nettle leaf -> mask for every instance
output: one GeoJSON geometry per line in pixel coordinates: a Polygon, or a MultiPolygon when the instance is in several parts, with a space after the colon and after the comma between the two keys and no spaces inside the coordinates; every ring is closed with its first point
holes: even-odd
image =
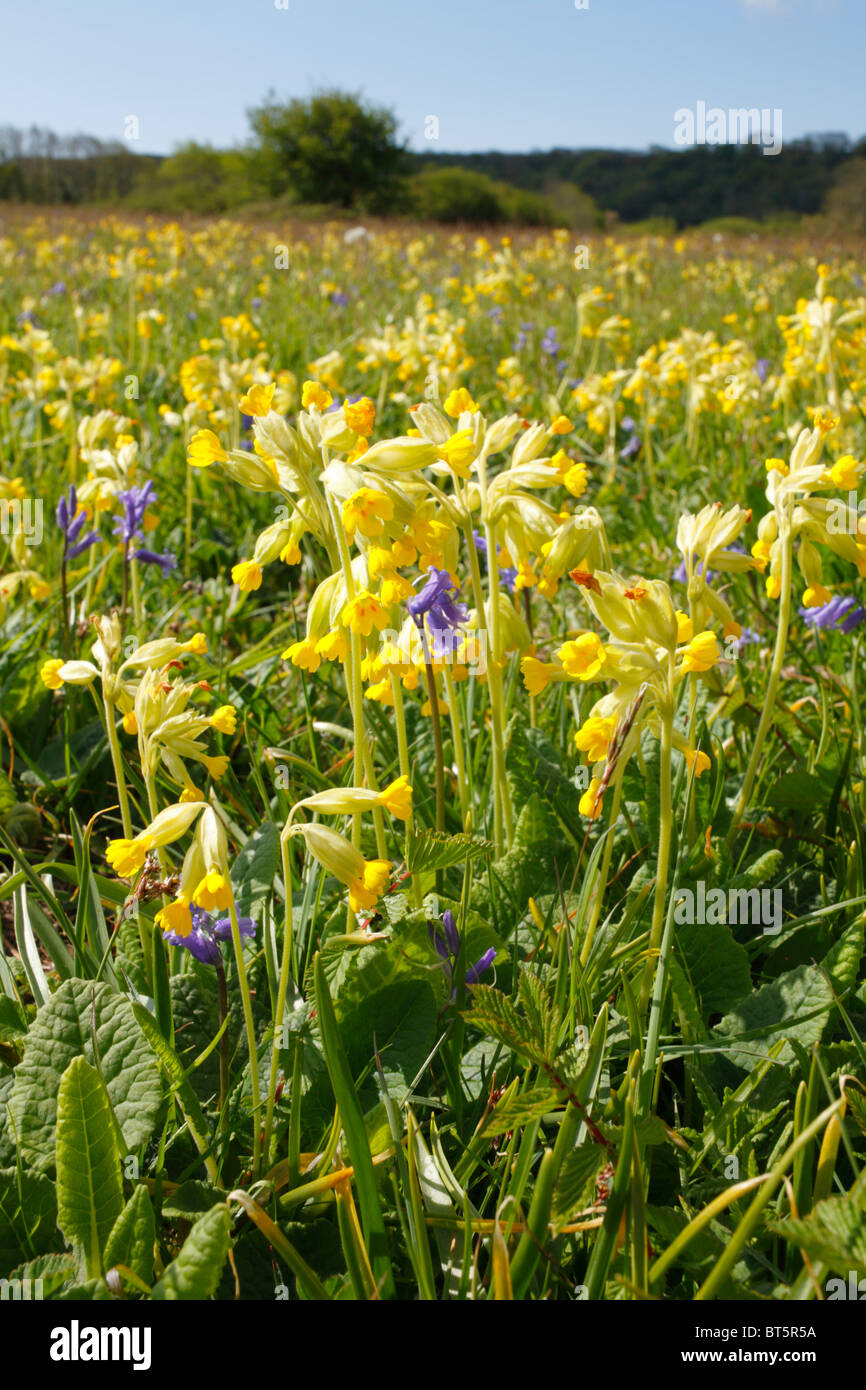
{"type": "Polygon", "coordinates": [[[471,1023],[488,1036],[534,1061],[544,1060],[529,1024],[521,1018],[511,1000],[494,986],[478,985],[472,990],[472,1007],[466,1014],[467,1022],[471,1023]]]}
{"type": "Polygon", "coordinates": [[[484,1121],[483,1130],[485,1136],[492,1137],[523,1126],[561,1107],[563,1103],[563,1096],[551,1085],[540,1084],[521,1091],[515,1081],[507,1090],[484,1121]]]}
{"type": "Polygon", "coordinates": [[[81,1055],[72,1060],[62,1075],[57,1101],[56,1146],[58,1226],[69,1242],[78,1241],[83,1248],[87,1273],[92,1279],[102,1273],[102,1253],[108,1236],[122,1209],[122,1180],[116,1128],[106,1087],[97,1070],[81,1055]]]}
{"type": "Polygon", "coordinates": [[[0,1170],[0,1277],[5,1277],[11,1269],[22,1261],[50,1251],[51,1247],[61,1243],[57,1231],[57,1209],[54,1185],[46,1176],[11,1167],[0,1170]]]}
{"type": "Polygon", "coordinates": [[[105,985],[74,978],[63,983],[39,1011],[28,1032],[24,1058],[16,1069],[10,1107],[22,1151],[32,1165],[42,1170],[53,1166],[57,1101],[61,1078],[72,1059],[82,1057],[94,1064],[90,1017],[95,1018],[95,1032],[101,1070],[111,1103],[129,1150],[140,1148],[151,1136],[161,1102],[162,1090],[157,1062],[144,1047],[130,1002],[105,985]]]}
{"type": "Polygon", "coordinates": [[[492,842],[465,834],[450,835],[427,829],[414,829],[408,832],[406,842],[406,864],[410,873],[418,873],[449,868],[490,854],[494,848],[492,842]]]}
{"type": "Polygon", "coordinates": [[[154,1262],[155,1220],[149,1192],[145,1186],[139,1185],[134,1190],[131,1197],[114,1223],[105,1246],[104,1259],[106,1270],[121,1264],[129,1268],[147,1284],[152,1280],[154,1262]]]}
{"type": "Polygon", "coordinates": [[[158,1300],[200,1300],[210,1298],[216,1290],[222,1269],[228,1255],[231,1219],[228,1207],[222,1202],[200,1217],[193,1226],[179,1254],[166,1270],[164,1275],[152,1289],[152,1298],[158,1300]]]}
{"type": "Polygon", "coordinates": [[[860,962],[864,952],[864,932],[866,932],[862,916],[859,917],[846,929],[824,958],[822,966],[832,980],[837,992],[842,992],[855,986],[860,981],[860,962]]]}
{"type": "Polygon", "coordinates": [[[586,1191],[607,1160],[607,1152],[602,1145],[588,1140],[579,1147],[569,1152],[563,1163],[556,1186],[553,1202],[553,1213],[558,1222],[563,1223],[584,1204],[587,1197],[592,1201],[594,1194],[586,1191]]]}
{"type": "Polygon", "coordinates": [[[256,920],[262,906],[271,893],[274,877],[280,861],[279,831],[271,821],[265,821],[245,842],[232,867],[231,880],[239,916],[248,916],[256,920]]]}
{"type": "Polygon", "coordinates": [[[807,1217],[768,1223],[771,1229],[808,1255],[813,1260],[822,1262],[846,1275],[852,1270],[866,1271],[866,1211],[847,1196],[836,1196],[819,1201],[807,1217]]]}
{"type": "Polygon", "coordinates": [[[538,792],[552,805],[558,816],[575,837],[582,837],[586,823],[579,810],[582,791],[563,771],[561,753],[539,729],[525,728],[515,720],[509,729],[508,756],[509,778],[518,803],[534,792],[538,792]]]}

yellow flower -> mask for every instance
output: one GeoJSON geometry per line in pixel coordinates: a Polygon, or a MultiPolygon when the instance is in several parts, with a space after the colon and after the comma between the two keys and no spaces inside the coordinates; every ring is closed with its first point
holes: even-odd
{"type": "Polygon", "coordinates": [[[677,645],[681,645],[690,641],[693,635],[693,624],[691,618],[681,610],[677,610],[676,614],[677,622],[677,645]]]}
{"type": "Polygon", "coordinates": [[[231,572],[232,581],[244,592],[256,590],[262,585],[262,570],[260,565],[254,560],[240,562],[234,565],[231,572]]]}
{"type": "Polygon", "coordinates": [[[715,633],[711,631],[705,631],[692,638],[689,642],[683,655],[682,667],[683,671],[704,672],[712,668],[720,659],[720,651],[715,633]]]}
{"type": "Polygon", "coordinates": [[[324,411],[332,404],[333,398],[328,390],[318,382],[311,380],[306,380],[302,388],[302,407],[307,410],[311,406],[317,407],[320,411],[324,411]]]}
{"type": "Polygon", "coordinates": [[[466,387],[460,387],[452,390],[446,398],[443,408],[446,414],[453,418],[459,418],[460,414],[467,411],[474,413],[479,409],[466,387]]]}
{"type": "Polygon", "coordinates": [[[203,655],[207,653],[208,648],[207,639],[204,633],[198,632],[190,639],[187,642],[180,644],[183,650],[199,655],[203,655]]]}
{"type": "Polygon", "coordinates": [[[823,606],[832,599],[832,593],[824,586],[820,584],[816,584],[806,588],[803,595],[803,606],[807,608],[814,608],[823,606]]]}
{"type": "Polygon", "coordinates": [[[228,735],[234,734],[236,728],[237,714],[235,707],[229,704],[218,707],[211,717],[211,726],[228,735]]]}
{"type": "Polygon", "coordinates": [[[53,658],[44,662],[40,669],[40,677],[47,688],[54,690],[59,689],[63,683],[62,679],[58,674],[64,663],[61,659],[53,658]]]}
{"type": "Polygon", "coordinates": [[[696,779],[711,766],[710,758],[703,752],[688,748],[684,750],[684,756],[690,773],[693,767],[696,779]]]}
{"type": "Polygon", "coordinates": [[[393,503],[386,494],[378,490],[366,487],[362,487],[348,498],[343,505],[342,514],[343,524],[350,540],[359,529],[363,535],[369,538],[381,535],[384,529],[383,521],[393,519],[393,503]]]}
{"type": "Polygon", "coordinates": [[[185,896],[181,894],[177,899],[167,905],[155,915],[155,924],[165,932],[171,932],[181,937],[186,937],[191,932],[192,922],[189,905],[185,896]]]}
{"type": "Polygon", "coordinates": [[[394,817],[401,820],[408,820],[412,812],[412,788],[406,776],[400,776],[380,793],[379,801],[388,811],[394,817]]]}
{"type": "Polygon", "coordinates": [[[766,579],[765,588],[767,597],[771,599],[776,599],[780,596],[781,590],[781,581],[780,577],[771,575],[766,579]]]}
{"type": "Polygon", "coordinates": [[[535,697],[542,693],[552,679],[559,675],[559,668],[556,664],[543,662],[532,656],[526,656],[521,660],[520,669],[524,679],[525,687],[530,696],[535,697]]]}
{"type": "Polygon", "coordinates": [[[202,756],[201,761],[207,769],[211,777],[215,780],[219,780],[224,776],[230,761],[228,755],[221,755],[217,756],[202,756]]]}
{"type": "Polygon", "coordinates": [[[337,660],[344,663],[346,657],[346,642],[345,635],[338,629],[333,629],[322,637],[315,645],[315,651],[323,659],[327,661],[337,660]]]}
{"type": "Polygon", "coordinates": [[[569,433],[574,427],[572,422],[563,414],[559,414],[553,421],[550,427],[551,434],[563,435],[569,433]]]}
{"type": "Polygon", "coordinates": [[[588,476],[588,470],[585,463],[578,461],[568,468],[562,481],[571,495],[578,499],[586,491],[588,476]]]}
{"type": "Polygon", "coordinates": [[[119,877],[130,878],[140,870],[146,857],[147,848],[140,838],[132,839],[119,838],[110,840],[107,847],[106,856],[109,864],[119,877]]]}
{"type": "Polygon", "coordinates": [[[354,879],[349,885],[349,900],[352,911],[356,912],[372,909],[375,905],[389,879],[391,867],[390,860],[373,860],[365,862],[362,877],[354,879]]]}
{"type": "Polygon", "coordinates": [[[355,402],[345,402],[343,409],[344,418],[348,428],[360,436],[368,436],[372,430],[375,419],[375,406],[372,400],[366,396],[355,402]]]}
{"type": "Polygon", "coordinates": [[[839,458],[829,471],[829,475],[834,485],[842,489],[853,489],[857,486],[859,471],[859,464],[851,454],[846,454],[839,458]]]}
{"type": "Polygon", "coordinates": [[[217,909],[223,910],[228,908],[232,900],[232,895],[230,885],[222,873],[215,868],[211,868],[197,886],[193,894],[193,901],[196,906],[206,911],[217,909]]]}
{"type": "Polygon", "coordinates": [[[183,789],[179,798],[180,804],[186,804],[200,802],[204,801],[204,793],[193,784],[191,783],[183,789]]]}
{"type": "Polygon", "coordinates": [[[463,429],[458,431],[442,444],[437,447],[439,455],[459,477],[465,479],[470,477],[469,466],[476,457],[477,449],[473,435],[469,429],[463,429]]]}
{"type": "Polygon", "coordinates": [[[201,429],[192,436],[188,448],[187,462],[192,466],[202,468],[208,467],[217,462],[226,462],[227,454],[215,433],[208,429],[201,429]]]}
{"type": "Polygon", "coordinates": [[[585,681],[590,679],[598,673],[605,662],[607,654],[598,635],[592,632],[586,632],[575,640],[566,642],[557,653],[564,669],[569,676],[585,681]]]}
{"type": "Polygon", "coordinates": [[[839,417],[833,414],[831,410],[823,408],[819,408],[814,412],[813,421],[813,425],[820,433],[823,437],[836,429],[839,423],[839,417]]]}
{"type": "Polygon", "coordinates": [[[380,632],[388,625],[388,611],[375,596],[367,590],[360,590],[344,607],[341,614],[341,622],[353,632],[363,636],[369,636],[374,625],[380,632]]]}
{"type": "Polygon", "coordinates": [[[590,716],[576,733],[574,737],[577,748],[586,753],[588,763],[595,763],[606,757],[609,746],[617,725],[617,717],[590,716]]]}
{"type": "Polygon", "coordinates": [[[246,415],[256,417],[267,415],[271,409],[276,386],[273,382],[267,385],[253,384],[239,401],[239,410],[246,415]]]}
{"type": "Polygon", "coordinates": [[[787,477],[789,473],[789,467],[786,461],[779,458],[772,457],[765,459],[765,468],[768,473],[773,471],[777,472],[783,477],[787,477]]]}
{"type": "Polygon", "coordinates": [[[291,540],[285,544],[279,555],[279,560],[288,565],[295,565],[300,563],[302,559],[301,551],[295,540],[291,540]]]}
{"type": "Polygon", "coordinates": [[[318,650],[318,644],[307,638],[291,645],[281,653],[281,659],[289,660],[297,667],[312,673],[318,670],[321,663],[321,656],[318,650]]]}
{"type": "Polygon", "coordinates": [[[123,717],[122,722],[122,726],[125,732],[130,735],[135,735],[138,731],[138,722],[134,710],[129,710],[123,717]]]}
{"type": "Polygon", "coordinates": [[[592,820],[596,820],[601,813],[603,797],[599,795],[600,779],[592,778],[589,786],[579,801],[579,812],[592,820]]]}

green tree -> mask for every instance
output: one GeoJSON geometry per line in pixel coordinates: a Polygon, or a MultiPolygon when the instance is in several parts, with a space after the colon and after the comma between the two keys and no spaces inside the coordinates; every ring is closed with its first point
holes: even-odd
{"type": "Polygon", "coordinates": [[[289,191],[296,200],[378,211],[392,211],[401,194],[404,147],[397,141],[397,122],[391,111],[364,103],[359,96],[326,90],[308,98],[280,102],[272,95],[248,114],[257,142],[255,157],[258,175],[272,197],[289,191]]]}

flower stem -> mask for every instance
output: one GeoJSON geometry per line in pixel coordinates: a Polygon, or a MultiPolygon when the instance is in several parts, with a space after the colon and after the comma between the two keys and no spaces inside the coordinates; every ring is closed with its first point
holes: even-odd
{"type": "MultiPolygon", "coordinates": [[[[672,758],[673,702],[672,692],[670,702],[662,715],[659,784],[659,842],[654,907],[648,955],[644,970],[639,1006],[641,1015],[645,1015],[649,1000],[654,975],[664,967],[659,955],[665,919],[665,908],[672,839],[673,821],[671,766],[672,758]]],[[[671,656],[671,686],[672,680],[673,659],[671,656]]]]}
{"type": "MultiPolygon", "coordinates": [[[[229,914],[238,980],[242,1001],[249,1056],[253,1117],[253,1141],[252,1174],[254,1181],[259,1177],[261,1143],[260,1116],[261,1100],[260,1096],[257,1049],[249,986],[243,954],[243,946],[235,900],[232,892],[229,903],[229,914]]],[[[228,881],[229,877],[228,864],[224,864],[221,869],[228,881]]]]}
{"type": "Polygon", "coordinates": [[[781,551],[780,602],[775,647],[761,715],[745,777],[733,813],[733,817],[727,838],[728,846],[732,843],[740,823],[747,809],[757,773],[764,742],[773,718],[786,648],[790,618],[792,591],[792,538],[788,516],[780,518],[779,532],[782,543],[781,551]]]}

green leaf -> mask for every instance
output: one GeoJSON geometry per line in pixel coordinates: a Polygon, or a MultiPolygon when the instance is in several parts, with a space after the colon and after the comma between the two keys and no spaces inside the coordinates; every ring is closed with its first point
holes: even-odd
{"type": "Polygon", "coordinates": [[[106,1242],[104,1257],[106,1270],[123,1263],[149,1285],[153,1275],[154,1260],[155,1220],[149,1192],[144,1185],[138,1185],[118,1217],[106,1242]]]}
{"type": "Polygon", "coordinates": [[[49,1298],[60,1292],[69,1281],[76,1276],[76,1260],[70,1253],[51,1253],[39,1256],[18,1266],[9,1273],[8,1279],[29,1280],[32,1284],[38,1280],[39,1295],[42,1299],[49,1298]]]}
{"type": "Polygon", "coordinates": [[[705,1019],[713,1014],[726,1014],[752,991],[748,953],[734,938],[729,926],[723,923],[683,923],[676,928],[674,951],[693,987],[705,1019]]]}
{"type": "Polygon", "coordinates": [[[492,1137],[523,1126],[555,1110],[563,1105],[563,1096],[551,1085],[540,1084],[520,1091],[515,1083],[499,1100],[484,1122],[483,1129],[485,1137],[492,1137]]]}
{"type": "Polygon", "coordinates": [[[568,1153],[562,1165],[554,1194],[553,1211],[557,1220],[564,1223],[582,1204],[587,1194],[586,1190],[606,1161],[607,1152],[602,1145],[588,1141],[568,1153]]]}
{"type": "Polygon", "coordinates": [[[115,1124],[106,1087],[97,1070],[81,1055],[71,1061],[62,1076],[57,1101],[56,1147],[58,1226],[68,1241],[78,1241],[82,1245],[88,1277],[94,1278],[103,1272],[102,1255],[106,1240],[122,1208],[122,1182],[115,1124]]]}
{"type": "Polygon", "coordinates": [[[274,876],[280,861],[279,833],[272,821],[265,821],[245,842],[232,867],[231,880],[239,916],[248,916],[256,919],[262,905],[271,893],[274,876]]]}
{"type": "Polygon", "coordinates": [[[820,779],[804,771],[795,771],[784,774],[768,791],[766,797],[767,806],[778,811],[806,811],[815,812],[827,802],[829,794],[828,789],[820,779]]]}
{"type": "Polygon", "coordinates": [[[53,1165],[57,1100],[61,1077],[74,1057],[83,1057],[94,1063],[91,1020],[93,1014],[101,1070],[112,1106],[130,1152],[149,1140],[159,1109],[163,1092],[155,1059],[141,1045],[140,1033],[129,1001],[111,991],[108,985],[73,979],[64,982],[38,1012],[28,1032],[24,1058],[16,1070],[10,1106],[22,1151],[33,1166],[45,1170],[53,1165]]]}
{"type": "Polygon", "coordinates": [[[771,1228],[793,1245],[803,1250],[814,1261],[819,1261],[846,1275],[853,1269],[859,1272],[866,1271],[866,1211],[847,1196],[837,1196],[819,1201],[807,1217],[770,1223],[771,1228]]]}
{"type": "Polygon", "coordinates": [[[24,1260],[46,1253],[60,1242],[57,1233],[57,1211],[54,1184],[45,1176],[12,1167],[0,1170],[0,1277],[24,1260]]]}
{"type": "Polygon", "coordinates": [[[212,1297],[218,1285],[222,1269],[228,1254],[231,1219],[228,1207],[222,1202],[200,1217],[193,1226],[180,1252],[151,1291],[154,1300],[200,1300],[212,1297]]]}
{"type": "Polygon", "coordinates": [[[427,829],[413,829],[407,833],[406,848],[406,864],[410,873],[418,873],[449,868],[484,856],[492,852],[493,846],[491,842],[465,834],[450,835],[427,829]]]}

